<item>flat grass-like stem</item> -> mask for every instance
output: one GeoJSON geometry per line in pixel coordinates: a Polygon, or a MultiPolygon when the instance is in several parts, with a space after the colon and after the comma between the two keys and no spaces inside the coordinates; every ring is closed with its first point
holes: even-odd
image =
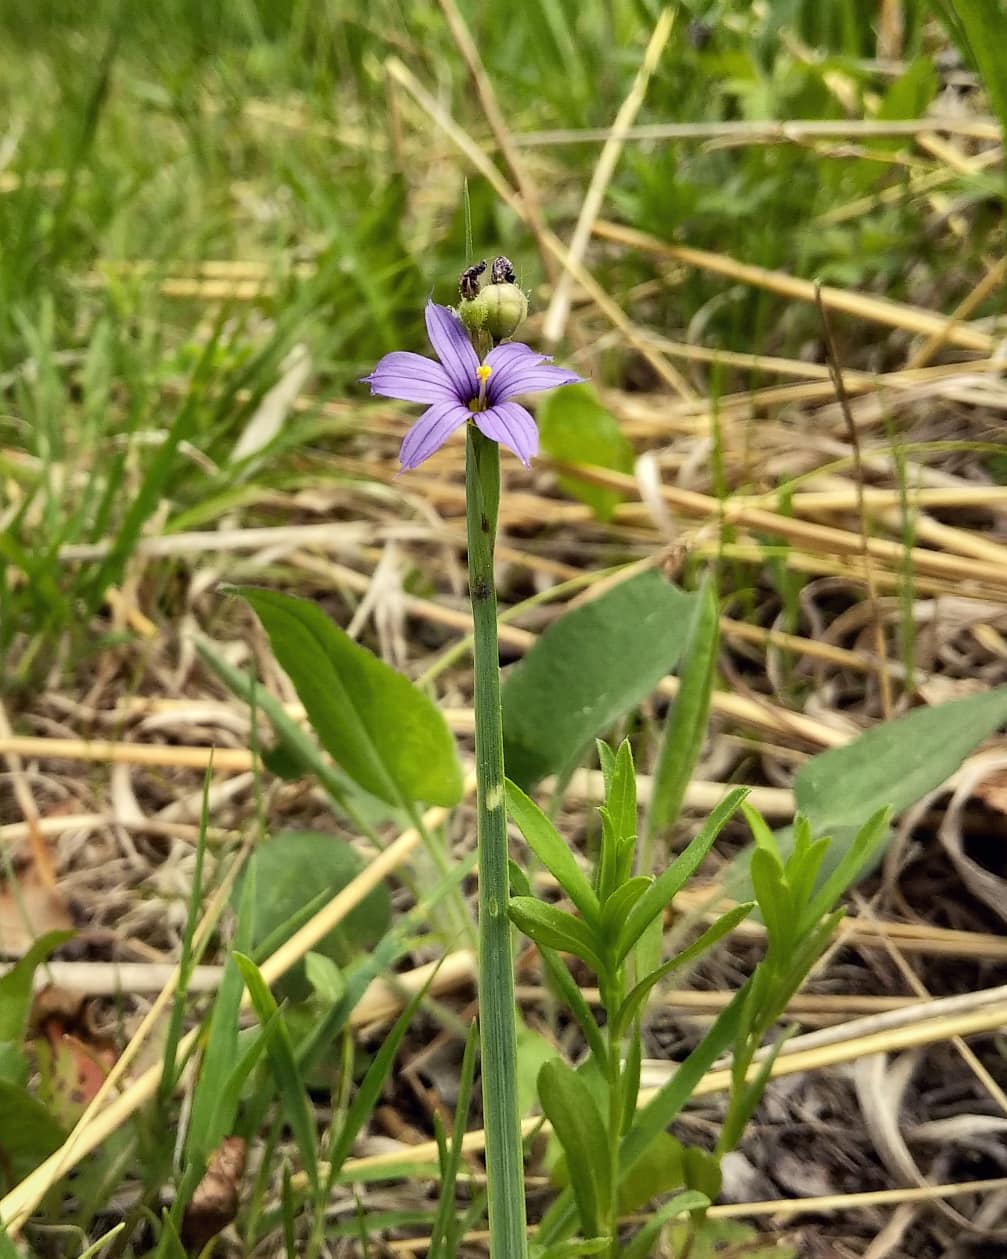
{"type": "Polygon", "coordinates": [[[527,1253],[523,1157],[517,1089],[517,1031],[511,931],[508,915],[509,881],[494,559],[500,488],[500,447],[470,423],[467,430],[466,493],[469,580],[473,619],[475,738],[477,785],[479,879],[479,987],[481,1066],[485,1129],[491,1259],[524,1259],[527,1253]]]}

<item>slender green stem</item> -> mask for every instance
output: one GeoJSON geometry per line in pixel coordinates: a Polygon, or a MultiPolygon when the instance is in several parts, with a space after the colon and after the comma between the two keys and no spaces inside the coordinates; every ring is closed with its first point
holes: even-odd
{"type": "Polygon", "coordinates": [[[608,1252],[611,1259],[618,1259],[619,1250],[618,1237],[619,1230],[618,1223],[619,1176],[620,1168],[619,1150],[622,1133],[622,1122],[624,1106],[622,1084],[620,1037],[614,1033],[615,1019],[615,1007],[609,1013],[608,1077],[609,1107],[608,1123],[609,1131],[611,1199],[608,1205],[607,1221],[610,1239],[608,1252]]]}
{"type": "Polygon", "coordinates": [[[479,976],[480,1032],[491,1259],[524,1259],[527,1251],[523,1158],[517,1088],[516,1011],[510,922],[507,913],[509,886],[494,558],[500,487],[499,447],[468,424],[466,486],[469,580],[474,629],[475,729],[479,866],[479,976]]]}

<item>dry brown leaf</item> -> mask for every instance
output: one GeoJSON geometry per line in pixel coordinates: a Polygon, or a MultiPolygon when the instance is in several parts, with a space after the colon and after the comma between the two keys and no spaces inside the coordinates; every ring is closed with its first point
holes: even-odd
{"type": "Polygon", "coordinates": [[[4,881],[0,886],[0,954],[19,958],[28,950],[35,939],[51,931],[70,929],[74,924],[62,895],[45,881],[35,866],[29,866],[17,875],[14,881],[4,881]]]}

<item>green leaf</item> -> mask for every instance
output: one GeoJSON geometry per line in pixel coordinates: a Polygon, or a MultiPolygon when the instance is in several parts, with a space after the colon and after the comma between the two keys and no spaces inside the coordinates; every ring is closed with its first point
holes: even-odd
{"type": "MultiPolygon", "coordinates": [[[[875,116],[880,120],[895,120],[914,119],[924,116],[927,108],[936,96],[939,86],[938,77],[931,60],[926,57],[917,57],[901,75],[889,86],[875,116]]],[[[1007,36],[1007,27],[1003,33],[1007,36]]]]}
{"type": "Polygon", "coordinates": [[[1007,71],[1001,51],[1007,42],[1007,17],[1001,0],[932,0],[933,6],[943,20],[959,49],[968,61],[979,73],[993,108],[1003,128],[1007,132],[1007,71]]]}
{"type": "Polygon", "coordinates": [[[312,602],[265,590],[243,587],[236,591],[252,605],[267,632],[277,660],[291,678],[317,736],[330,755],[362,788],[390,804],[421,801],[451,807],[462,798],[462,774],[454,740],[440,711],[430,699],[402,675],[355,642],[312,602]]]}
{"type": "Polygon", "coordinates": [[[609,1244],[609,1237],[598,1237],[588,1239],[576,1238],[561,1242],[541,1250],[532,1250],[533,1259],[575,1259],[579,1256],[588,1256],[601,1253],[609,1244]]]}
{"type": "Polygon", "coordinates": [[[593,600],[566,613],[543,633],[524,659],[510,670],[502,689],[503,723],[508,776],[524,789],[547,774],[564,772],[574,765],[588,742],[645,698],[676,663],[686,636],[693,605],[693,597],[673,586],[652,569],[624,581],[593,600]]]}
{"type": "Polygon", "coordinates": [[[324,755],[311,735],[287,714],[283,705],[249,674],[233,666],[215,651],[206,640],[197,637],[196,645],[199,655],[233,693],[267,716],[278,740],[275,747],[263,755],[264,765],[282,778],[290,774],[297,778],[311,772],[323,787],[338,804],[344,804],[351,784],[348,779],[344,779],[324,755]]]}
{"type": "Polygon", "coordinates": [[[605,973],[593,934],[583,921],[564,911],[531,897],[512,897],[509,903],[509,915],[515,926],[537,944],[550,948],[573,954],[586,962],[599,974],[605,973]]]}
{"type": "Polygon", "coordinates": [[[607,743],[601,739],[596,739],[595,743],[599,758],[599,763],[602,770],[606,797],[611,789],[612,779],[615,768],[615,754],[607,743]]]}
{"type": "Polygon", "coordinates": [[[330,1168],[329,1185],[333,1184],[361,1129],[376,1105],[401,1043],[434,977],[433,971],[426,983],[412,997],[399,1016],[391,1031],[384,1039],[357,1090],[342,1126],[330,1152],[330,1168]]]}
{"type": "Polygon", "coordinates": [[[704,953],[741,922],[751,912],[753,905],[749,903],[733,907],[712,924],[694,943],[639,982],[627,996],[619,1010],[615,1021],[617,1032],[621,1032],[637,1016],[644,1001],[653,987],[674,971],[691,962],[704,953]]]}
{"type": "Polygon", "coordinates": [[[660,1133],[664,1132],[677,1116],[711,1066],[734,1042],[749,990],[746,984],[735,996],[714,1022],[700,1042],[647,1104],[638,1111],[620,1147],[621,1179],[630,1174],[637,1160],[643,1156],[660,1133]]]}
{"type": "Polygon", "coordinates": [[[346,993],[346,982],[341,969],[332,958],[311,950],[305,957],[305,967],[306,977],[316,995],[328,1004],[334,1005],[342,1000],[346,993]]]}
{"type": "Polygon", "coordinates": [[[888,805],[896,815],[947,780],[970,753],[1007,721],[1007,688],[1000,688],[930,708],[922,708],[873,728],[847,744],[821,753],[802,766],[794,780],[796,807],[809,818],[815,835],[833,832],[841,827],[860,828],[866,819],[888,805]]]}
{"type": "Polygon", "coordinates": [[[806,922],[811,925],[831,910],[840,897],[858,878],[864,870],[871,867],[880,848],[887,843],[890,809],[882,808],[861,828],[853,842],[846,850],[833,870],[826,878],[815,896],[798,902],[806,905],[806,922]]]}
{"type": "Polygon", "coordinates": [[[618,952],[620,960],[626,956],[651,922],[663,911],[706,856],[722,829],[748,793],[746,788],[736,788],[731,790],[708,817],[700,831],[666,871],[659,876],[641,898],[627,920],[620,938],[618,952]]]}
{"type": "Polygon", "coordinates": [[[538,1081],[539,1095],[543,1110],[564,1150],[571,1185],[580,1215],[582,1233],[591,1236],[601,1234],[611,1195],[610,1155],[604,1122],[589,1088],[576,1072],[559,1059],[554,1059],[542,1067],[538,1081]]]}
{"type": "MultiPolygon", "coordinates": [[[[591,385],[581,384],[553,391],[540,402],[536,416],[543,451],[555,458],[570,463],[579,463],[626,473],[632,473],[634,461],[633,447],[623,433],[616,418],[599,402],[591,385]]],[[[601,522],[610,520],[616,506],[626,497],[621,491],[595,485],[573,475],[559,474],[557,479],[561,489],[589,506],[601,522]]]]}
{"type": "Polygon", "coordinates": [[[455,1188],[461,1164],[463,1145],[472,1094],[479,1036],[477,1021],[470,1025],[464,1051],[450,1148],[443,1151],[441,1158],[441,1181],[439,1201],[431,1231],[428,1259],[442,1259],[443,1255],[452,1256],[457,1253],[459,1231],[456,1216],[456,1199],[455,1188]]]}
{"type": "Polygon", "coordinates": [[[624,739],[618,748],[606,786],[605,806],[612,821],[615,837],[621,842],[637,835],[637,802],[635,768],[629,739],[624,739]]]}
{"type": "Polygon", "coordinates": [[[6,1081],[19,1087],[23,1087],[27,1083],[29,1070],[29,1063],[27,1055],[15,1044],[11,1042],[0,1042],[0,1081],[6,1081]]]}
{"type": "Polygon", "coordinates": [[[158,1244],[154,1252],[154,1259],[187,1259],[187,1253],[179,1238],[174,1221],[166,1208],[162,1213],[161,1230],[158,1244]]]}
{"type": "Polygon", "coordinates": [[[316,1193],[319,1187],[319,1168],[317,1135],[313,1114],[304,1085],[299,1074],[289,1032],[270,990],[251,958],[235,952],[234,957],[243,977],[258,1019],[264,1025],[276,1020],[266,1046],[278,1095],[300,1151],[306,1173],[316,1193]]]}
{"type": "Polygon", "coordinates": [[[791,903],[782,871],[771,855],[764,848],[758,847],[752,854],[750,864],[750,876],[760,913],[766,926],[770,944],[776,953],[786,956],[795,936],[798,925],[795,908],[791,903]]]}
{"type": "Polygon", "coordinates": [[[517,1084],[518,1108],[521,1115],[530,1114],[537,1099],[537,1083],[540,1070],[545,1064],[556,1057],[556,1046],[544,1036],[520,1021],[517,1031],[517,1084]]]}
{"type": "Polygon", "coordinates": [[[8,1081],[0,1081],[0,1186],[9,1190],[40,1164],[62,1144],[66,1133],[39,1100],[20,1087],[8,1081]]]}
{"type": "Polygon", "coordinates": [[[507,780],[506,791],[508,811],[531,849],[588,921],[596,922],[599,914],[598,899],[576,861],[569,846],[535,802],[513,783],[507,780]]]}
{"type": "Polygon", "coordinates": [[[601,854],[596,871],[596,884],[600,898],[605,901],[630,877],[636,845],[637,809],[635,769],[629,740],[623,740],[611,765],[611,771],[606,778],[606,803],[598,809],[603,825],[601,854]]]}
{"type": "Polygon", "coordinates": [[[703,1194],[694,1190],[688,1190],[672,1199],[656,1211],[654,1215],[626,1247],[622,1251],[622,1259],[646,1259],[652,1252],[655,1243],[665,1225],[672,1219],[687,1212],[701,1211],[710,1205],[709,1199],[703,1194]]]}
{"type": "Polygon", "coordinates": [[[648,831],[653,834],[674,823],[678,818],[686,792],[705,739],[709,709],[715,676],[719,639],[719,610],[714,586],[707,579],[698,592],[695,613],[679,670],[680,690],[669,708],[653,782],[653,791],[648,817],[648,831]]]}
{"type": "Polygon", "coordinates": [[[644,1156],[637,1160],[630,1171],[620,1182],[619,1199],[619,1210],[621,1215],[637,1212],[657,1196],[685,1186],[684,1151],[680,1142],[669,1133],[661,1132],[653,1142],[644,1156]]]}
{"type": "Polygon", "coordinates": [[[31,1004],[34,974],[37,967],[48,959],[52,953],[75,934],[72,930],[58,930],[49,932],[35,940],[22,958],[11,967],[0,979],[0,1043],[9,1042],[19,1046],[26,1031],[31,1004]]]}
{"type": "Polygon", "coordinates": [[[617,888],[606,900],[602,910],[600,929],[600,933],[607,944],[616,940],[630,912],[655,880],[652,875],[633,877],[617,888]]]}
{"type": "Polygon", "coordinates": [[[603,1035],[580,989],[563,960],[555,950],[539,944],[539,953],[547,979],[567,1009],[575,1018],[595,1059],[604,1069],[608,1056],[603,1035]]]}
{"type": "MultiPolygon", "coordinates": [[[[227,1093],[226,1084],[238,1055],[241,1000],[244,990],[244,982],[233,956],[228,956],[211,1014],[208,1034],[193,1098],[186,1138],[186,1157],[189,1164],[196,1166],[200,1175],[210,1154],[230,1132],[237,1112],[238,1096],[227,1093]]],[[[237,924],[233,947],[238,953],[252,952],[255,928],[256,881],[254,871],[246,868],[241,896],[237,899],[237,924]]]]}
{"type": "MultiPolygon", "coordinates": [[[[250,949],[255,950],[272,936],[274,947],[293,934],[293,924],[308,897],[326,896],[329,900],[348,885],[364,868],[364,862],[348,843],[326,832],[281,832],[257,847],[232,891],[232,905],[241,906],[245,879],[255,874],[254,924],[250,949]]],[[[314,951],[341,965],[347,962],[349,952],[371,948],[388,931],[392,917],[389,889],[381,883],[347,914],[339,925],[314,946],[314,951]]],[[[310,991],[301,962],[280,983],[278,990],[294,999],[304,999],[310,991]]]]}

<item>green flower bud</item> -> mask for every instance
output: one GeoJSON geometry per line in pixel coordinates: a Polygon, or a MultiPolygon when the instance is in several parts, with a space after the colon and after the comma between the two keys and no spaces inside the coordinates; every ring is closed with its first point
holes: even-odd
{"type": "Polygon", "coordinates": [[[512,336],[527,316],[528,302],[524,293],[515,283],[491,283],[482,290],[478,300],[485,310],[485,321],[483,325],[496,342],[512,336]]]}
{"type": "Polygon", "coordinates": [[[477,334],[485,329],[487,320],[487,313],[482,292],[476,298],[469,300],[463,300],[460,304],[457,312],[464,326],[470,334],[477,334]]]}

